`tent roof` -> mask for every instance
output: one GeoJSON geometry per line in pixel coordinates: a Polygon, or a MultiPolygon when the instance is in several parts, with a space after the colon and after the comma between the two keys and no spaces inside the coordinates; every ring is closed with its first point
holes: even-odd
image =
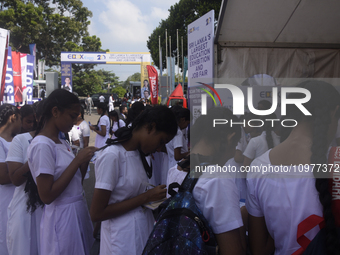
{"type": "Polygon", "coordinates": [[[215,42],[223,46],[250,47],[285,47],[340,48],[340,35],[339,31],[340,19],[340,1],[330,0],[260,0],[223,0],[219,16],[215,38],[215,42]]]}
{"type": "Polygon", "coordinates": [[[171,94],[170,97],[183,97],[183,92],[181,84],[178,84],[174,90],[171,94]]]}

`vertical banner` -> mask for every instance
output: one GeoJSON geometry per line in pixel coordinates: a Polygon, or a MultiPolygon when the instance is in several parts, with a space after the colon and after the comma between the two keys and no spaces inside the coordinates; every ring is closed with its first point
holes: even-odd
{"type": "Polygon", "coordinates": [[[151,65],[147,65],[148,77],[149,77],[151,94],[151,103],[154,105],[158,104],[158,73],[156,69],[152,66],[151,65]]]}
{"type": "Polygon", "coordinates": [[[184,62],[183,77],[183,85],[184,87],[184,83],[186,78],[186,74],[188,70],[188,58],[186,57],[184,57],[184,62]]]}
{"type": "Polygon", "coordinates": [[[150,65],[150,62],[142,62],[141,65],[141,98],[144,99],[148,99],[150,96],[150,87],[149,83],[148,74],[147,65],[150,65]]]}
{"type": "Polygon", "coordinates": [[[6,73],[7,59],[8,50],[9,36],[9,31],[5,29],[0,28],[0,96],[1,100],[4,94],[6,73]]]}
{"type": "Polygon", "coordinates": [[[30,54],[33,55],[34,58],[33,63],[33,68],[35,76],[36,77],[38,76],[37,72],[36,59],[36,44],[29,44],[30,54]]]}
{"type": "Polygon", "coordinates": [[[62,84],[61,88],[67,90],[71,92],[73,92],[72,83],[72,63],[69,63],[61,62],[61,84],[62,84]]]}
{"type": "Polygon", "coordinates": [[[45,64],[45,60],[39,60],[38,63],[38,80],[44,80],[44,72],[45,64]]]}
{"type": "Polygon", "coordinates": [[[171,94],[175,88],[175,58],[173,57],[168,57],[168,62],[167,64],[169,72],[168,72],[170,79],[170,89],[169,93],[171,94]]]}
{"type": "Polygon", "coordinates": [[[12,60],[13,74],[14,92],[15,98],[15,102],[22,102],[22,85],[21,72],[20,53],[18,52],[12,52],[12,60]]]}
{"type": "MultiPolygon", "coordinates": [[[[193,115],[193,123],[201,114],[202,109],[201,94],[207,95],[207,91],[213,95],[214,93],[209,87],[213,88],[213,78],[214,74],[213,70],[214,62],[214,10],[210,11],[195,21],[188,25],[188,83],[189,101],[190,109],[193,115]]],[[[212,107],[213,103],[211,96],[209,96],[207,101],[202,103],[208,104],[207,108],[212,107]]]]}
{"type": "Polygon", "coordinates": [[[13,74],[12,63],[12,54],[11,47],[8,47],[7,65],[6,72],[5,87],[3,97],[3,102],[6,103],[10,104],[15,105],[14,94],[13,74]]]}
{"type": "Polygon", "coordinates": [[[24,105],[26,101],[26,92],[27,94],[26,87],[26,80],[27,62],[27,54],[24,54],[20,53],[20,59],[21,71],[22,89],[21,93],[22,95],[22,101],[24,105]]]}
{"type": "Polygon", "coordinates": [[[27,60],[26,79],[26,100],[27,104],[33,104],[33,89],[34,71],[34,65],[35,57],[32,55],[27,55],[27,60]]]}

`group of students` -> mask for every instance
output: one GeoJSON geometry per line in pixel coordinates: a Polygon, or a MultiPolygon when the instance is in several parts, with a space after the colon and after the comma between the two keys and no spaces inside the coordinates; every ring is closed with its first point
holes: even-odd
{"type": "MultiPolygon", "coordinates": [[[[99,107],[98,112],[101,116],[98,125],[89,128],[108,137],[115,123],[118,130],[112,131],[113,137],[94,147],[87,146],[74,155],[71,148],[62,135],[70,131],[75,123],[82,124],[78,119],[81,107],[76,96],[64,90],[55,90],[37,108],[28,122],[23,109],[17,110],[14,106],[3,104],[0,108],[0,202],[0,254],[89,254],[93,243],[92,222],[101,222],[100,254],[141,254],[152,230],[155,221],[152,211],[143,205],[166,198],[167,186],[174,182],[181,183],[187,174],[196,167],[181,168],[176,161],[193,156],[201,162],[222,166],[249,164],[253,166],[306,166],[309,171],[285,172],[249,173],[245,176],[237,176],[233,173],[217,172],[203,172],[198,174],[199,179],[193,190],[193,196],[197,205],[211,226],[219,247],[219,254],[302,254],[312,250],[309,240],[317,239],[322,254],[338,254],[340,250],[338,230],[339,225],[338,196],[331,195],[335,188],[340,186],[328,171],[316,171],[312,168],[317,164],[327,164],[329,146],[335,134],[340,113],[340,95],[334,87],[326,83],[315,81],[308,81],[298,85],[311,92],[311,99],[303,105],[312,115],[306,116],[293,105],[288,105],[286,118],[298,120],[297,127],[281,130],[280,134],[273,130],[242,130],[239,125],[212,125],[214,119],[231,119],[234,123],[240,121],[229,109],[218,107],[210,109],[207,114],[200,116],[190,128],[190,149],[185,147],[188,143],[185,130],[191,119],[191,113],[181,108],[170,109],[164,106],[142,107],[133,105],[124,126],[113,111],[108,113],[99,107]],[[89,214],[83,195],[82,182],[90,160],[97,153],[95,164],[96,184],[89,214]],[[244,148],[238,143],[246,139],[249,131],[253,137],[244,148]],[[36,128],[24,126],[32,120],[37,122],[36,128]],[[281,142],[277,142],[277,135],[281,135],[281,142]],[[113,124],[109,125],[111,112],[113,124]],[[162,171],[161,177],[154,177],[162,171]]],[[[290,97],[299,98],[294,92],[290,97]]]]}

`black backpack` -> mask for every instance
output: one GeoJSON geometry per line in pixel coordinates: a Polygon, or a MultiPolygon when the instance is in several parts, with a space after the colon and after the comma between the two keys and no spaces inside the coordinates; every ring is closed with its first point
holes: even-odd
{"type": "Polygon", "coordinates": [[[174,188],[179,188],[179,192],[159,206],[163,208],[158,217],[157,221],[144,249],[142,255],[159,254],[183,255],[206,254],[218,254],[218,248],[216,239],[209,224],[196,204],[192,192],[199,178],[192,178],[189,173],[188,173],[182,184],[174,183],[169,186],[169,195],[174,188]]]}

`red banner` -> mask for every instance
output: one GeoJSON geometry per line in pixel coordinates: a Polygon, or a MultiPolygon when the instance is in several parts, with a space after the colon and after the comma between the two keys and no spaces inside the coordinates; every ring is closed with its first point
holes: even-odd
{"type": "Polygon", "coordinates": [[[21,70],[20,53],[18,52],[14,52],[13,50],[12,54],[12,58],[13,74],[14,93],[15,97],[15,102],[22,102],[22,85],[21,70]]]}
{"type": "Polygon", "coordinates": [[[151,98],[151,104],[156,105],[154,104],[158,104],[158,73],[156,69],[152,66],[151,65],[147,65],[148,76],[149,78],[151,98]]]}

